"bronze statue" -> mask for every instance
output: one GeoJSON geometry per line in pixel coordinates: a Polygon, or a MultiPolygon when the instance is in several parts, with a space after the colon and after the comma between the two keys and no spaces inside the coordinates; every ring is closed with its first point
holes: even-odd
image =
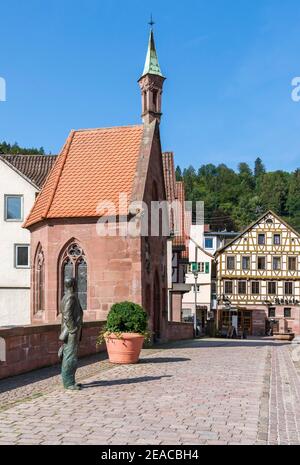
{"type": "Polygon", "coordinates": [[[62,365],[61,374],[64,388],[71,390],[80,390],[82,385],[75,383],[75,374],[77,369],[78,355],[78,349],[82,334],[83,312],[76,291],[76,280],[72,278],[67,278],[65,281],[66,292],[62,299],[60,307],[62,318],[60,339],[63,343],[58,352],[59,357],[62,361],[62,365]]]}

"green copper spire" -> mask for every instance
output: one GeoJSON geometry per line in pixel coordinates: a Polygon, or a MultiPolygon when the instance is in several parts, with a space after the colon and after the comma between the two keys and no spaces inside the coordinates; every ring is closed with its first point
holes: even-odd
{"type": "Polygon", "coordinates": [[[146,59],[144,69],[142,76],[144,76],[147,74],[157,75],[163,77],[160,68],[156,51],[155,47],[154,36],[152,27],[151,26],[150,33],[148,47],[146,59]]]}

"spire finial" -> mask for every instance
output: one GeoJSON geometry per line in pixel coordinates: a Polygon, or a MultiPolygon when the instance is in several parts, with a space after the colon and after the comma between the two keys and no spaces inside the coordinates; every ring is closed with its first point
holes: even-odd
{"type": "Polygon", "coordinates": [[[151,29],[153,29],[153,25],[156,23],[153,21],[152,13],[151,12],[150,21],[148,24],[150,25],[151,29]]]}

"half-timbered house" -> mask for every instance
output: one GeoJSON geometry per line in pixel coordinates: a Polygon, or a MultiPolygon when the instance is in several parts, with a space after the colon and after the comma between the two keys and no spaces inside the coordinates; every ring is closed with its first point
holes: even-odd
{"type": "Polygon", "coordinates": [[[231,325],[235,326],[238,331],[244,331],[248,334],[263,335],[267,333],[270,323],[284,328],[299,335],[300,326],[300,234],[272,211],[268,211],[243,231],[234,239],[216,252],[218,312],[218,323],[219,329],[225,331],[231,325]]]}

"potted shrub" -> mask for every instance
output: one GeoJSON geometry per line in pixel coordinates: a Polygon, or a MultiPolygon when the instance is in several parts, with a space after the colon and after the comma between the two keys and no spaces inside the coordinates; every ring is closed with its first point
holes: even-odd
{"type": "Polygon", "coordinates": [[[100,334],[97,340],[97,344],[101,344],[105,341],[110,362],[120,364],[130,364],[138,362],[140,353],[145,339],[149,339],[150,334],[147,330],[148,324],[148,316],[145,310],[139,305],[132,302],[125,301],[125,302],[116,303],[111,307],[104,330],[100,334]]]}

